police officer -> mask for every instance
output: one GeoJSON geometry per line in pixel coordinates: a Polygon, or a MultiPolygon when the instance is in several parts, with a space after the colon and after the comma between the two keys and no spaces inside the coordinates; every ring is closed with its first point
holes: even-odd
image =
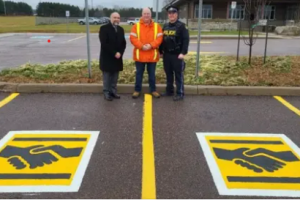
{"type": "Polygon", "coordinates": [[[178,19],[178,8],[172,5],[166,8],[168,15],[169,23],[166,23],[163,28],[163,41],[160,47],[160,53],[163,54],[163,58],[164,68],[167,80],[167,84],[165,96],[174,96],[173,99],[175,101],[183,100],[184,96],[184,71],[185,67],[184,56],[188,53],[189,39],[189,33],[184,23],[180,22],[178,19]],[[175,74],[176,88],[176,94],[174,95],[174,74],[175,74]]]}

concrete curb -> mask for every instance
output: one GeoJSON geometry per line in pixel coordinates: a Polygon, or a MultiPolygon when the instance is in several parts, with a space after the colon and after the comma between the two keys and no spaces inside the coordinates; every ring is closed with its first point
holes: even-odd
{"type": "MultiPolygon", "coordinates": [[[[237,86],[207,86],[201,85],[197,86],[187,85],[185,87],[185,93],[188,95],[240,95],[263,96],[300,96],[300,87],[277,87],[237,86]]],[[[36,84],[32,83],[22,84],[24,83],[18,84],[12,83],[0,82],[0,92],[19,93],[102,93],[103,85],[101,84],[36,84]]],[[[121,94],[131,94],[134,90],[134,85],[120,84],[118,86],[118,92],[121,94]]],[[[163,92],[165,89],[165,85],[157,84],[157,92],[163,92]]],[[[143,84],[143,92],[149,92],[147,84],[143,84]]]]}
{"type": "MultiPolygon", "coordinates": [[[[217,39],[221,40],[232,39],[238,39],[238,35],[227,36],[225,35],[201,35],[201,39],[217,39]]],[[[285,37],[279,36],[269,36],[268,39],[286,39],[285,37]]],[[[191,34],[190,39],[197,39],[198,37],[194,35],[192,35],[191,34]]],[[[258,36],[257,39],[265,39],[265,36],[258,36]]],[[[243,40],[243,36],[241,36],[241,40],[243,40]]]]}
{"type": "Polygon", "coordinates": [[[12,34],[8,33],[9,34],[0,34],[0,38],[13,36],[16,34],[12,34]]]}

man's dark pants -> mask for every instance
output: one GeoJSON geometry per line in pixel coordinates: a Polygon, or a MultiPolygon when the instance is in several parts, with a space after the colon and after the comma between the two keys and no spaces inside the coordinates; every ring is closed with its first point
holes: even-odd
{"type": "Polygon", "coordinates": [[[117,92],[117,84],[119,76],[119,72],[109,72],[103,71],[103,92],[106,94],[116,94],[117,92]]]}
{"type": "Polygon", "coordinates": [[[156,62],[150,63],[136,62],[136,73],[135,90],[137,92],[141,92],[142,88],[143,76],[145,70],[145,66],[147,65],[147,69],[149,80],[150,93],[156,91],[156,76],[155,78],[156,64],[157,64],[156,62]]]}
{"type": "Polygon", "coordinates": [[[180,55],[174,54],[165,53],[163,56],[164,70],[166,75],[167,81],[166,93],[169,95],[173,95],[174,93],[174,75],[175,73],[176,88],[176,92],[177,96],[179,96],[183,97],[184,95],[184,76],[185,64],[184,60],[178,59],[178,56],[180,55]]]}

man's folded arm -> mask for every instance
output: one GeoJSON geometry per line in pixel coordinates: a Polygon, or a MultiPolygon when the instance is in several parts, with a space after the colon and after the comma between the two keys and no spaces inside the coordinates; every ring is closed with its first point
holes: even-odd
{"type": "Polygon", "coordinates": [[[103,29],[103,25],[100,29],[99,37],[101,45],[102,47],[103,45],[104,49],[114,56],[116,55],[117,51],[108,43],[107,42],[107,32],[106,34],[104,27],[103,29]]]}

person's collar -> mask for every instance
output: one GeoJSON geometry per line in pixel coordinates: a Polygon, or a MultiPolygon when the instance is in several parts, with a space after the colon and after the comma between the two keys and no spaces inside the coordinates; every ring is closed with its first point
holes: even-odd
{"type": "Polygon", "coordinates": [[[178,19],[173,22],[169,21],[170,24],[176,24],[178,21],[178,19]]]}
{"type": "Polygon", "coordinates": [[[118,26],[114,24],[110,21],[109,23],[113,26],[118,26]]]}
{"type": "Polygon", "coordinates": [[[148,24],[146,24],[143,19],[144,18],[140,18],[140,23],[147,25],[152,25],[153,21],[151,18],[148,24]]]}

